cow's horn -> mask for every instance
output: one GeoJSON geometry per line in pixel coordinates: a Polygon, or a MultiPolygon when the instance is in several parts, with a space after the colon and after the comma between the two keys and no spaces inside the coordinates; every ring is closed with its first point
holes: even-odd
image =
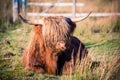
{"type": "Polygon", "coordinates": [[[23,22],[27,23],[31,25],[42,25],[43,23],[43,21],[41,19],[37,20],[30,20],[26,19],[23,17],[22,16],[20,13],[19,16],[23,22]]]}
{"type": "Polygon", "coordinates": [[[72,21],[76,23],[85,19],[93,12],[91,11],[86,17],[82,18],[71,18],[72,21]]]}

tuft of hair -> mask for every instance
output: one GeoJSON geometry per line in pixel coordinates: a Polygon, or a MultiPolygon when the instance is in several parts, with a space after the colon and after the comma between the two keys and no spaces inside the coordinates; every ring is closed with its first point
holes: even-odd
{"type": "MultiPolygon", "coordinates": [[[[44,20],[44,24],[42,28],[42,32],[43,38],[47,46],[48,45],[52,47],[52,48],[56,47],[54,46],[58,41],[62,41],[61,40],[65,42],[66,43],[67,42],[68,44],[71,38],[71,34],[73,29],[73,27],[77,26],[75,24],[74,26],[68,23],[66,19],[66,17],[59,16],[55,17],[53,17],[49,16],[51,17],[46,17],[42,20],[44,20]]],[[[71,23],[73,23],[72,20],[71,23]]]]}

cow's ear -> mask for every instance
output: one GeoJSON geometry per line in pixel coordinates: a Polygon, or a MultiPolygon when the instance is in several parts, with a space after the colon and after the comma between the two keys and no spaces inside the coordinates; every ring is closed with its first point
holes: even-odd
{"type": "Polygon", "coordinates": [[[66,41],[59,41],[55,44],[57,45],[55,46],[57,50],[65,50],[66,49],[65,42],[66,41]]]}

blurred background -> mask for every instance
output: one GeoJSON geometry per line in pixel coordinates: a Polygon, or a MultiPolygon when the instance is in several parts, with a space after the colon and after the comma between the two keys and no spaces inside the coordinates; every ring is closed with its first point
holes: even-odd
{"type": "MultiPolygon", "coordinates": [[[[43,18],[41,17],[52,15],[50,16],[60,15],[58,16],[77,17],[81,17],[81,18],[85,16],[91,11],[93,11],[91,15],[86,19],[85,20],[78,23],[74,33],[74,36],[78,37],[85,45],[89,51],[89,55],[93,61],[102,63],[100,65],[96,65],[97,67],[91,71],[87,65],[86,67],[87,63],[79,69],[77,70],[75,74],[71,76],[71,75],[56,76],[44,74],[45,75],[35,73],[31,71],[27,71],[23,69],[21,62],[22,58],[22,53],[29,43],[29,40],[31,35],[32,27],[29,25],[22,23],[19,18],[14,21],[13,14],[13,0],[0,0],[0,80],[120,80],[120,76],[119,78],[120,72],[120,31],[120,0],[76,0],[76,10],[73,4],[73,0],[27,0],[27,3],[26,8],[23,8],[22,1],[20,3],[20,14],[21,12],[24,17],[31,19],[36,19],[43,18]],[[67,7],[64,3],[68,3],[67,7]]],[[[88,64],[91,65],[93,64],[88,64]]]]}
{"type": "MultiPolygon", "coordinates": [[[[40,14],[41,13],[65,13],[63,14],[68,13],[72,14],[73,5],[69,6],[55,6],[54,3],[71,3],[74,1],[70,0],[25,0],[27,1],[26,12],[29,16],[31,14],[28,14],[32,12],[40,14]],[[52,6],[48,5],[49,6],[43,6],[41,5],[40,7],[39,3],[45,3],[43,2],[48,3],[54,4],[52,6]],[[35,4],[38,3],[38,5],[35,4]],[[32,3],[34,4],[31,4],[32,3]]],[[[91,1],[87,0],[76,0],[76,4],[79,3],[81,3],[77,6],[76,7],[76,13],[88,13],[93,10],[93,13],[119,13],[120,11],[120,4],[119,6],[120,1],[118,0],[89,0],[91,1]]],[[[0,20],[0,26],[1,24],[0,28],[6,28],[10,27],[10,24],[12,24],[13,12],[12,8],[13,4],[12,4],[14,0],[6,0],[4,1],[0,1],[0,13],[1,11],[0,20]]],[[[21,0],[21,5],[19,6],[21,6],[20,10],[22,7],[22,2],[21,0]]],[[[23,10],[20,11],[23,12],[23,10]]],[[[32,15],[31,17],[33,17],[32,15]]]]}

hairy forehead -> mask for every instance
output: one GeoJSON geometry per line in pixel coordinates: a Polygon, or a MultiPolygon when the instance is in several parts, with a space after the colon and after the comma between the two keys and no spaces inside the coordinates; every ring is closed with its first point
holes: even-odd
{"type": "Polygon", "coordinates": [[[49,16],[51,17],[45,17],[44,20],[44,24],[42,30],[42,34],[45,42],[52,45],[55,45],[58,41],[63,40],[66,42],[67,42],[70,36],[71,30],[71,25],[66,21],[66,17],[60,16],[53,17],[49,16]]]}

